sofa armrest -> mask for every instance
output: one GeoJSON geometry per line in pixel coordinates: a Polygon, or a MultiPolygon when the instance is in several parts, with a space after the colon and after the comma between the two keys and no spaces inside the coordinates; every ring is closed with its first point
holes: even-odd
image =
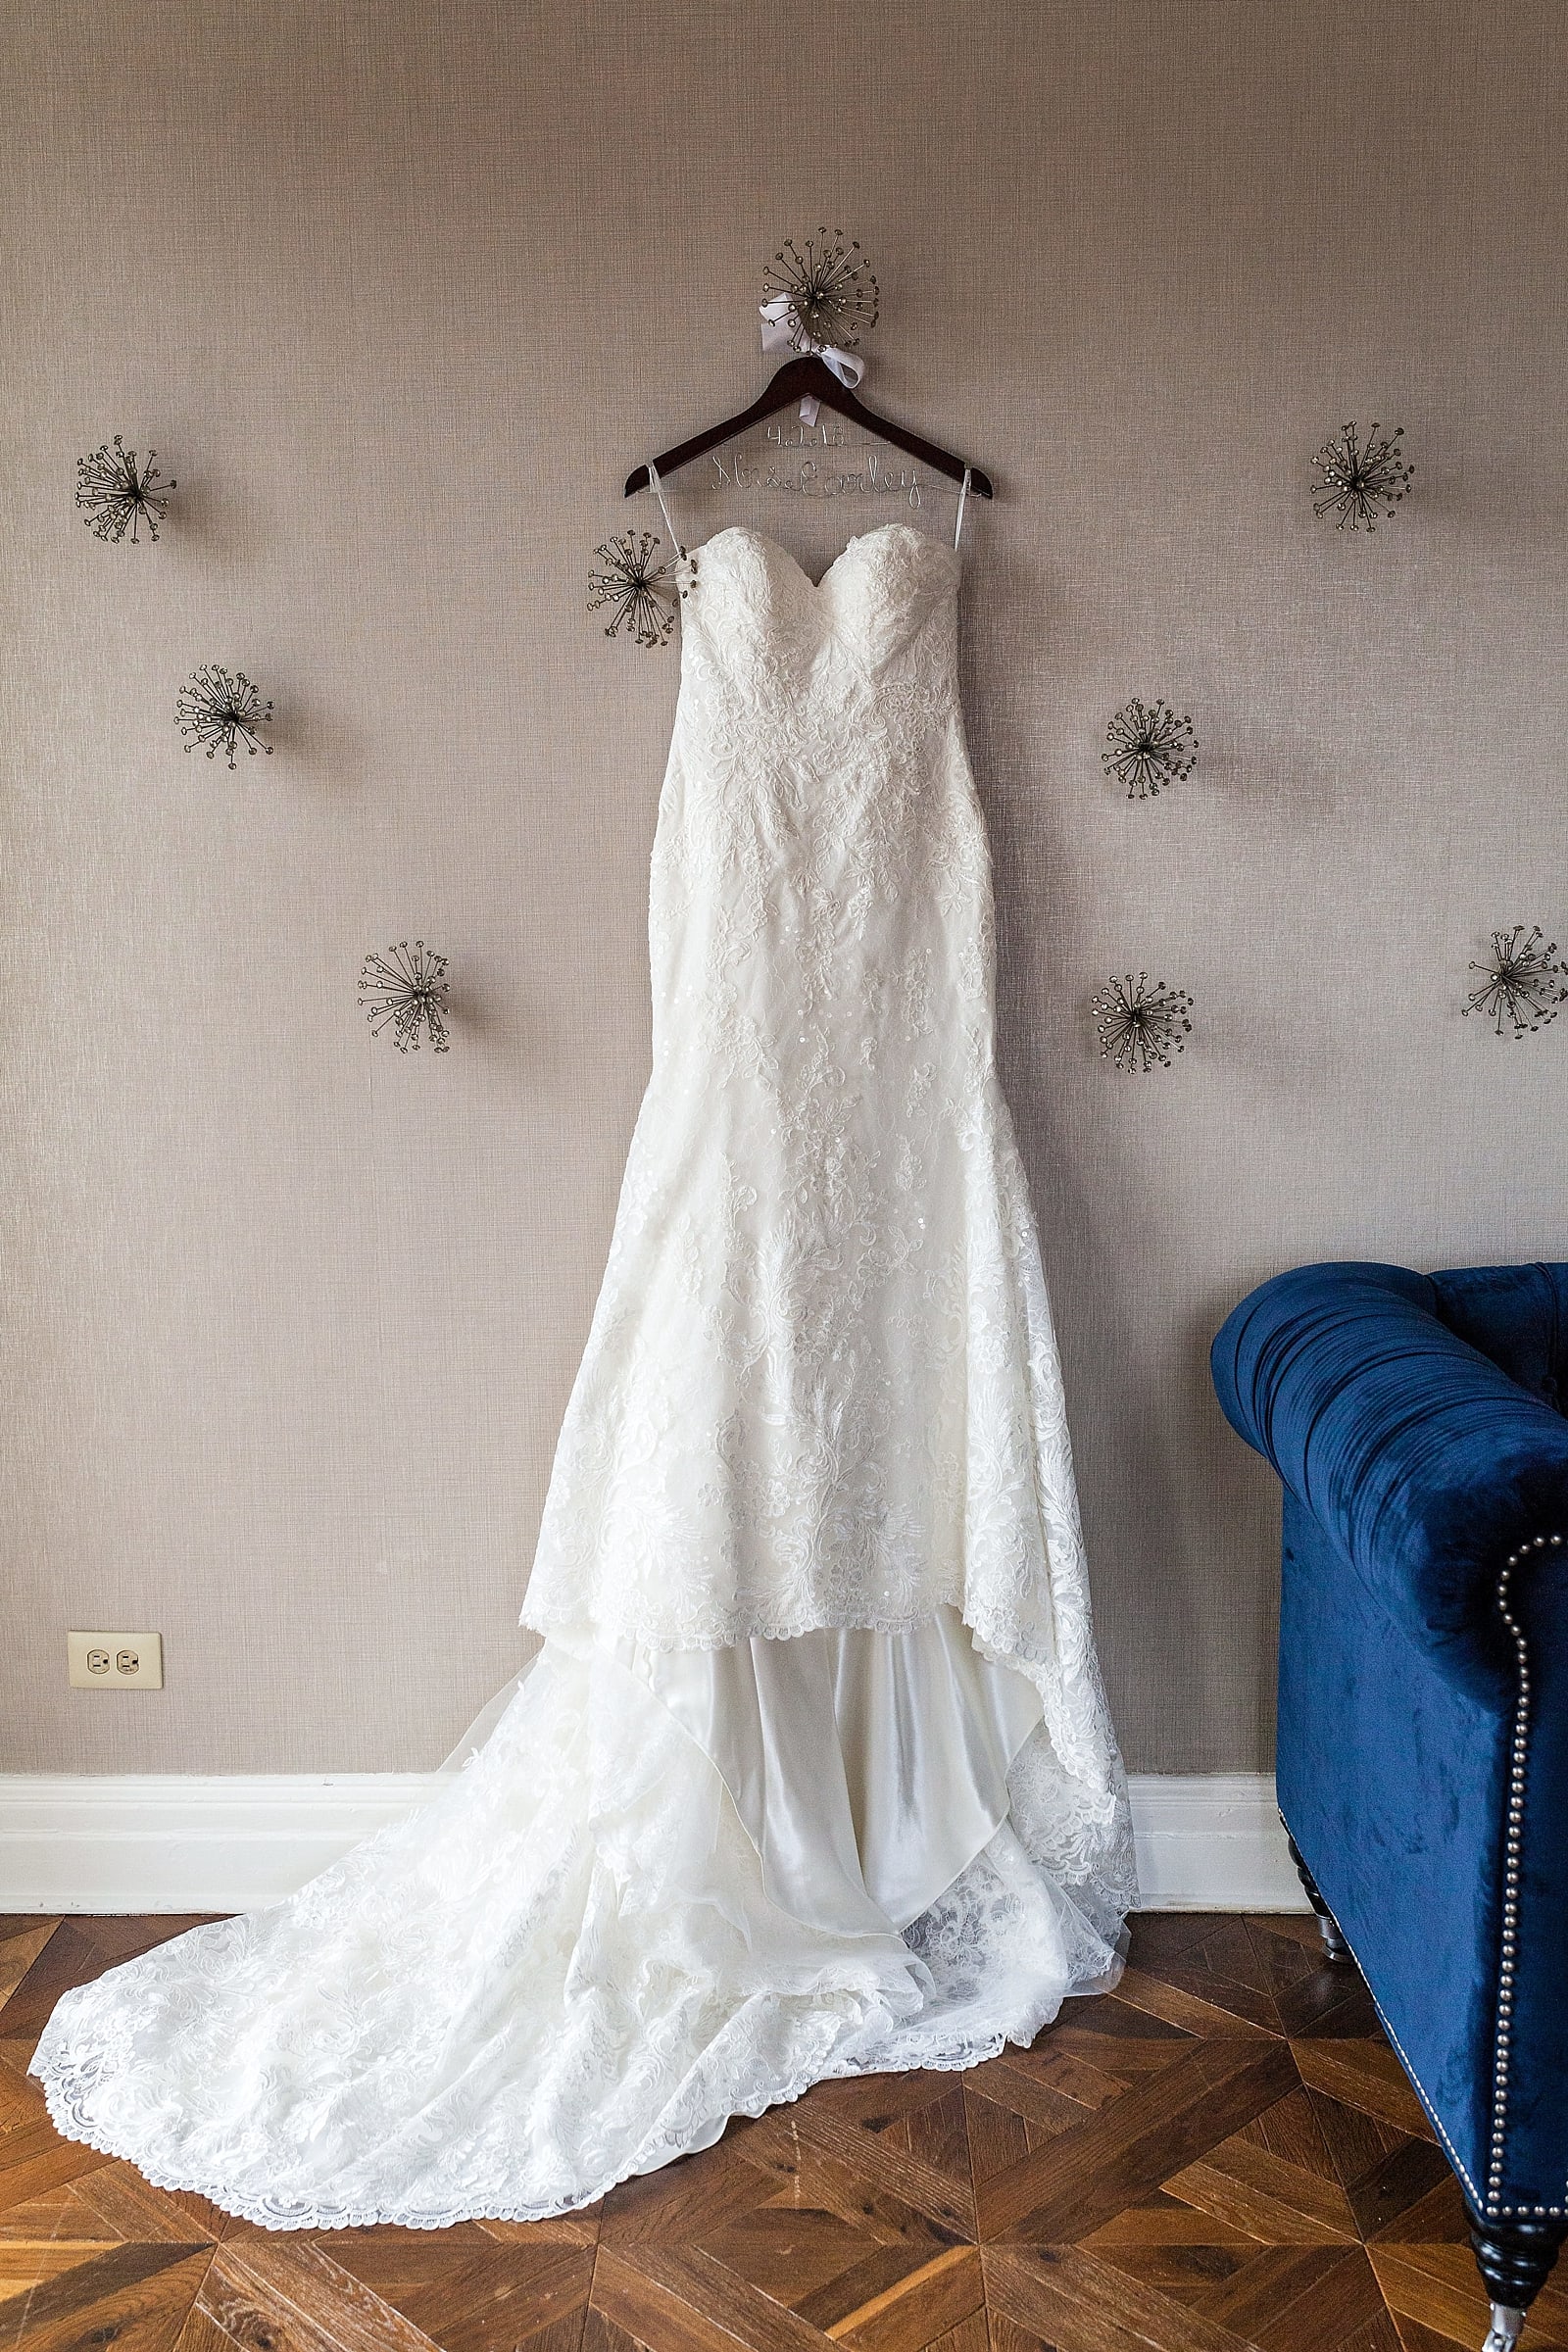
{"type": "Polygon", "coordinates": [[[1392,1617],[1450,1677],[1495,1707],[1512,1688],[1513,1658],[1495,1603],[1499,1570],[1523,1545],[1559,1535],[1568,1548],[1568,1421],[1446,1328],[1435,1310],[1436,1292],[1425,1277],[1396,1266],[1346,1261],[1298,1268],[1261,1285],[1231,1313],[1215,1340],[1210,1357],[1217,1396],[1234,1429],[1268,1460],[1392,1617]]]}

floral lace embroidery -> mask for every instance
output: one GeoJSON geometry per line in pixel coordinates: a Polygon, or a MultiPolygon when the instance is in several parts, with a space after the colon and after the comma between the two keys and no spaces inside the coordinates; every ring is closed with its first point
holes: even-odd
{"type": "Polygon", "coordinates": [[[605,1282],[558,1451],[523,1620],[543,1633],[628,1633],[668,1648],[712,1647],[824,1627],[907,1628],[952,1602],[989,1654],[1023,1668],[1039,1686],[1081,1866],[1108,1886],[1131,1886],[1130,1830],[1096,1657],[1061,1381],[1035,1224],[994,1056],[994,925],[988,847],[964,744],[956,684],[956,557],[898,523],[854,540],[818,587],[760,533],[732,528],[707,543],[683,606],[683,679],[651,873],[654,1068],[631,1149],[605,1282]]]}

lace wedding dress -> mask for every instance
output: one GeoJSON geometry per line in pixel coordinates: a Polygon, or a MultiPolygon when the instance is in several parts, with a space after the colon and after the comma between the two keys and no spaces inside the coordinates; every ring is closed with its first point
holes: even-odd
{"type": "Polygon", "coordinates": [[[1097,1671],[1060,1381],[1036,1233],[995,1063],[989,858],[956,695],[957,555],[904,523],[856,538],[817,585],[764,535],[732,527],[682,563],[683,676],[651,872],[654,1066],[633,1141],[603,1291],[564,1426],[523,1618],[546,1642],[480,1751],[425,1804],[268,1911],[195,1929],[61,1999],[32,2061],[62,2131],[272,2229],[540,2217],[585,2202],[831,2075],[969,2064],[1036,2034],[1067,1993],[1112,1983],[1134,1885],[1125,1788],[1097,1671]]]}

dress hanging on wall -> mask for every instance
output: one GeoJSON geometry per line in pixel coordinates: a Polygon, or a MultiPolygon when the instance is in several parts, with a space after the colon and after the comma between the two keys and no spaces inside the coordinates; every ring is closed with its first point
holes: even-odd
{"type": "Polygon", "coordinates": [[[651,871],[654,1068],[631,1149],[605,1282],[562,1435],[523,1617],[545,1644],[478,1753],[432,1800],[267,1911],[196,1929],[62,1998],[32,2060],[61,2130],[263,2225],[282,2229],[539,2217],[583,2203],[830,2076],[973,2063],[1036,2034],[1068,1993],[1113,1983],[1134,1884],[1127,1800],[1095,1655],[1063,1400],[1039,1247],[993,1052],[993,924],[988,853],[957,709],[956,552],[897,522],[855,538],[817,586],[765,535],[731,527],[682,563],[683,677],[651,871]]]}

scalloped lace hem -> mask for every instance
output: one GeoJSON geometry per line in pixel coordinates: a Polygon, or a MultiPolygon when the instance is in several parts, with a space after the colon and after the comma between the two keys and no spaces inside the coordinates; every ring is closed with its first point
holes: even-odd
{"type": "Polygon", "coordinates": [[[744,1609],[683,1625],[650,1619],[634,1611],[600,1610],[591,1614],[544,1609],[531,1613],[525,1605],[518,1624],[544,1637],[587,1647],[606,1642],[631,1641],[661,1654],[723,1651],[753,1640],[783,1642],[812,1632],[867,1632],[893,1637],[920,1630],[946,1601],[939,1599],[885,1614],[858,1606],[839,1609],[808,1604],[771,1613],[759,1608],[744,1609]]]}
{"type": "Polygon", "coordinates": [[[582,1648],[627,1640],[659,1653],[726,1651],[748,1641],[785,1642],[815,1632],[864,1632],[893,1637],[919,1631],[944,1607],[956,1609],[971,1632],[994,1647],[1000,1661],[1023,1664],[1040,1671],[1052,1664],[1048,1640],[1032,1641],[1020,1626],[1012,1623],[982,1636],[982,1624],[996,1613],[977,1608],[961,1589],[926,1594],[909,1606],[884,1612],[857,1603],[832,1606],[811,1598],[782,1610],[752,1606],[679,1623],[637,1610],[603,1607],[590,1612],[524,1607],[517,1622],[527,1631],[582,1648]]]}
{"type": "MultiPolygon", "coordinates": [[[[385,2204],[345,2207],[324,2204],[303,2207],[238,2194],[217,2176],[174,2173],[88,2120],[83,2111],[83,2076],[67,2061],[39,2074],[49,2118],[63,2135],[110,2157],[132,2162],[150,2184],[162,2190],[198,2194],[229,2214],[274,2231],[388,2226],[430,2231],[476,2221],[531,2222],[556,2218],[590,2204],[625,2180],[657,2167],[634,2159],[599,2182],[551,2201],[507,2204],[481,2194],[475,2201],[432,2208],[385,2204]]],[[[734,2105],[719,2127],[733,2116],[757,2117],[776,2105],[794,2104],[827,2075],[804,2069],[798,2080],[746,2105],[734,2105]]],[[[656,2159],[658,2166],[711,2144],[719,2132],[709,2132],[656,2159]]],[[[959,2068],[1001,2053],[1004,2038],[973,2058],[932,2059],[934,2069],[959,2068]]],[[[846,2067],[836,2072],[882,2071],[846,2067]]]]}
{"type": "MultiPolygon", "coordinates": [[[[322,2204],[304,2208],[243,2197],[215,2176],[172,2172],[94,2125],[82,2113],[77,2078],[69,2064],[52,2065],[41,2077],[42,2093],[52,2123],[63,2135],[109,2157],[131,2162],[152,2186],[168,2191],[198,2194],[231,2215],[276,2232],[387,2226],[431,2231],[473,2221],[523,2223],[554,2219],[591,2204],[626,2180],[712,2145],[732,2118],[755,2119],[776,2107],[794,2105],[820,2082],[904,2069],[880,2058],[802,2070],[795,2080],[731,2106],[714,2129],[671,2146],[648,2161],[633,2160],[599,2182],[554,2200],[509,2204],[485,2196],[433,2209],[393,2203],[347,2207],[322,2204]]],[[[923,2071],[963,2072],[999,2056],[1008,2045],[1026,2048],[1057,2012],[1054,2003],[1038,2024],[921,2055],[916,2062],[923,2071]]],[[[1069,1997],[1112,1990],[1125,1964],[1118,1953],[1101,1981],[1072,1987],[1069,1997]]]]}

